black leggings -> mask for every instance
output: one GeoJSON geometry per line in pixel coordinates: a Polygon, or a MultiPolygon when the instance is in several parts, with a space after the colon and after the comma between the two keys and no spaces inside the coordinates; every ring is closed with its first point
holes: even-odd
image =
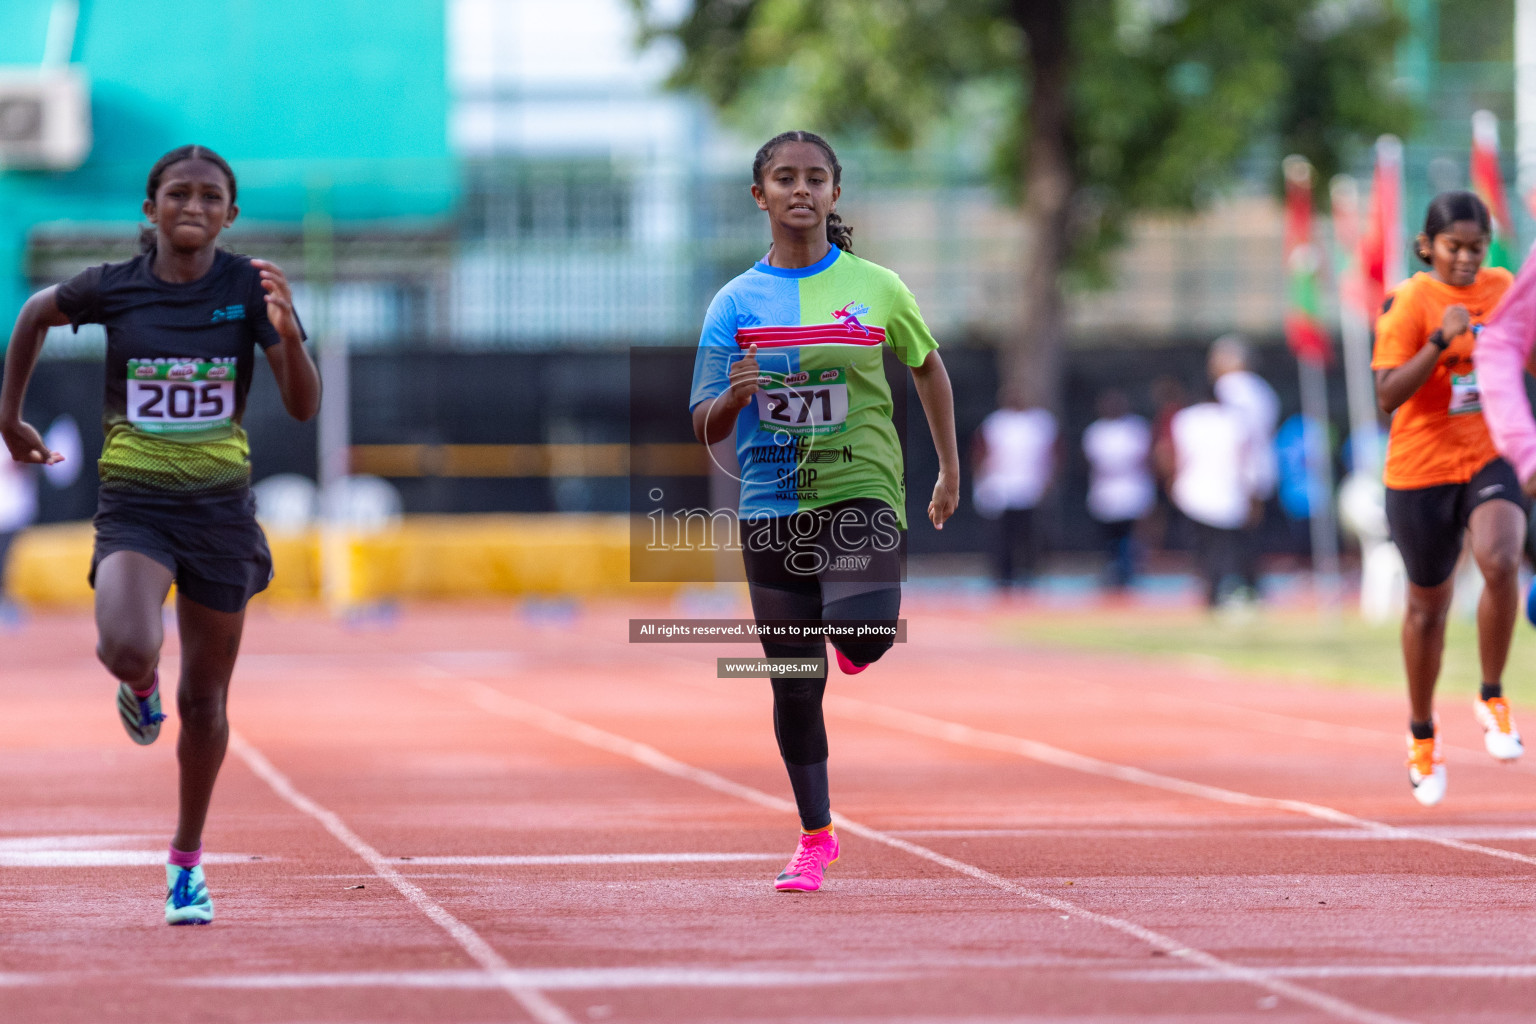
{"type": "MultiPolygon", "coordinates": [[[[810,587],[790,589],[751,584],[749,588],[755,617],[760,620],[838,621],[865,622],[895,626],[900,612],[900,585],[873,590],[823,603],[821,588],[812,580],[810,587]]],[[[781,754],[788,765],[811,765],[826,761],[829,754],[821,704],[826,682],[825,672],[818,678],[773,678],[775,732],[781,754]]],[[[891,636],[870,639],[834,638],[832,644],[854,663],[864,665],[878,660],[894,643],[891,636]]],[[[797,643],[764,639],[764,655],[774,658],[825,658],[827,654],[825,639],[820,637],[797,643]]]]}

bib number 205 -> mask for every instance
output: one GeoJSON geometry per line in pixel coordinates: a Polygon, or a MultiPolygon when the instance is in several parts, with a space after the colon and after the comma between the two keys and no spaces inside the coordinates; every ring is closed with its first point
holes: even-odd
{"type": "Polygon", "coordinates": [[[235,397],[232,367],[182,364],[176,367],[130,368],[130,378],[127,384],[127,411],[129,422],[138,429],[150,433],[200,432],[229,426],[233,419],[235,397]],[[227,379],[208,379],[210,375],[227,379]]]}

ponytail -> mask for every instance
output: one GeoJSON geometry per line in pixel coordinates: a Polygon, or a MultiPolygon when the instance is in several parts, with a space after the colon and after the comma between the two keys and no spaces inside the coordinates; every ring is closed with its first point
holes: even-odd
{"type": "Polygon", "coordinates": [[[852,252],[852,239],[853,231],[852,227],[844,223],[838,213],[832,212],[827,215],[826,224],[827,238],[830,243],[838,248],[848,252],[852,252]]]}
{"type": "MultiPolygon", "coordinates": [[[[761,187],[763,180],[763,173],[777,148],[786,142],[805,142],[816,146],[823,151],[831,165],[834,189],[840,185],[841,167],[830,144],[820,136],[807,131],[797,130],[782,133],[769,140],[756,153],[752,167],[753,183],[761,187]]],[[[830,212],[826,219],[827,240],[833,245],[845,251],[852,252],[852,227],[843,222],[840,216],[834,212],[830,212]]]]}

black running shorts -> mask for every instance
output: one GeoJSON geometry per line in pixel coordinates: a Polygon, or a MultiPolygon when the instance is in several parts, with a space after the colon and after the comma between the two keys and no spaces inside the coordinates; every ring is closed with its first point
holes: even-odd
{"type": "Polygon", "coordinates": [[[1528,505],[1513,467],[1505,459],[1497,457],[1481,468],[1467,483],[1441,485],[1412,489],[1386,488],[1386,513],[1392,536],[1402,556],[1409,580],[1417,586],[1434,588],[1448,579],[1454,570],[1462,549],[1463,537],[1473,510],[1484,502],[1507,499],[1526,511],[1528,505]]]}
{"type": "Polygon", "coordinates": [[[904,575],[905,531],[901,529],[895,512],[883,500],[859,498],[775,517],[743,519],[741,528],[745,573],[749,584],[803,592],[821,592],[826,600],[892,587],[899,587],[904,575]]]}
{"type": "Polygon", "coordinates": [[[272,578],[272,561],[266,539],[255,518],[255,500],[248,487],[225,494],[201,495],[143,493],[101,489],[95,523],[95,545],[89,579],[93,586],[98,563],[116,551],[134,551],[151,558],[172,572],[180,595],[216,611],[234,613],[242,610],[251,597],[265,589],[272,578]]]}

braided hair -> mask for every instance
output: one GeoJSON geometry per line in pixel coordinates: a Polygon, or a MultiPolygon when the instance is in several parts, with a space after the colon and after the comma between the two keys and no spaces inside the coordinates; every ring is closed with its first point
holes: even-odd
{"type": "MultiPolygon", "coordinates": [[[[165,172],[173,165],[186,160],[202,160],[214,164],[226,177],[229,188],[229,201],[232,206],[237,199],[237,186],[235,174],[226,160],[209,148],[197,145],[184,145],[171,150],[158,159],[151,169],[146,184],[146,197],[151,203],[155,201],[165,172]]],[[[155,246],[156,230],[147,226],[141,226],[139,234],[139,248],[141,252],[148,252],[155,246]]]]}
{"type": "MultiPolygon", "coordinates": [[[[768,140],[756,153],[752,167],[753,183],[761,187],[763,183],[763,173],[777,148],[786,142],[802,142],[814,145],[823,151],[831,165],[834,189],[840,185],[841,167],[830,144],[820,136],[807,131],[796,130],[782,133],[768,140]]],[[[837,212],[829,212],[826,218],[827,239],[832,245],[851,253],[853,229],[842,221],[837,212]]]]}

